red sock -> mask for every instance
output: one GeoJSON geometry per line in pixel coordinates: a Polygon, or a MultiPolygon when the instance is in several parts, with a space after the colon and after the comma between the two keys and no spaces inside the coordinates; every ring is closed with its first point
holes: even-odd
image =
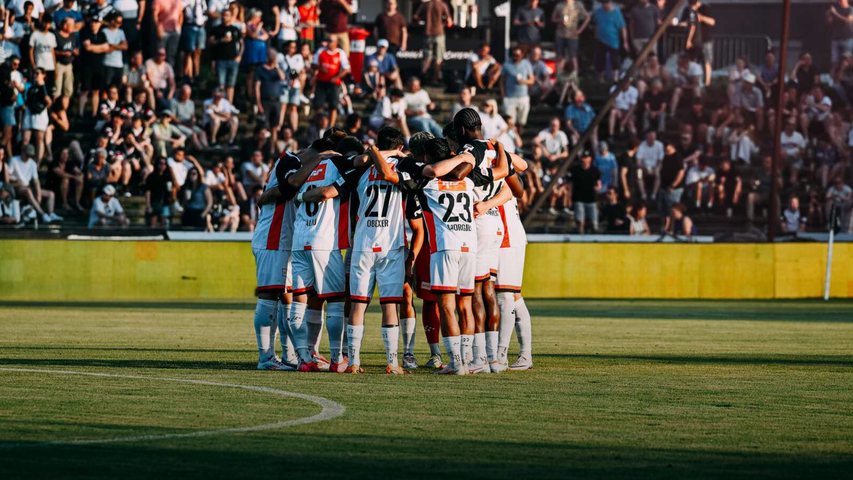
{"type": "Polygon", "coordinates": [[[440,320],[438,310],[437,302],[424,301],[422,311],[422,321],[426,335],[429,344],[435,344],[440,342],[440,320]]]}

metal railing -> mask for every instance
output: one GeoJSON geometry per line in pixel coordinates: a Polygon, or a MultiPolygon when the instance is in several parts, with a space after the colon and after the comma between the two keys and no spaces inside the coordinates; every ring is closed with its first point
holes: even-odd
{"type": "MultiPolygon", "coordinates": [[[[765,35],[724,35],[712,38],[713,46],[713,55],[712,68],[716,70],[733,65],[739,56],[745,56],[752,65],[761,64],[764,60],[764,55],[772,46],[770,37],[765,35]]],[[[660,43],[659,50],[662,59],[685,52],[687,33],[682,31],[666,32],[660,43]]]]}

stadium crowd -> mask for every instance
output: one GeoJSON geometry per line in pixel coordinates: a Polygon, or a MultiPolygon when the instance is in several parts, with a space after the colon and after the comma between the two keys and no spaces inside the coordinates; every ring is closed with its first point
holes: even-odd
{"type": "Polygon", "coordinates": [[[383,125],[400,129],[407,138],[420,130],[441,137],[443,125],[466,106],[480,112],[485,136],[530,159],[520,210],[525,211],[551,181],[558,182],[545,201],[545,214],[574,219],[579,232],[651,234],[647,216],[656,214],[662,231],[691,237],[706,214],[760,220],[776,214],[784,231],[825,230],[834,206],[841,229],[850,229],[853,72],[853,7],[841,0],[826,11],[826,22],[833,32],[831,72],[818,72],[807,51],[786,75],[781,125],[775,125],[775,88],[780,67],[772,50],[758,66],[741,57],[724,76],[712,72],[715,17],[709,5],[693,0],[676,17],[687,33],[683,52],[667,60],[652,53],[617,98],[604,123],[592,128],[596,112],[580,85],[611,87],[661,23],[673,2],[641,0],[629,8],[608,0],[591,5],[579,0],[559,0],[541,6],[534,0],[512,10],[513,47],[502,65],[483,44],[468,58],[463,78],[445,76],[442,67],[454,14],[442,0],[420,2],[409,20],[397,11],[397,0],[387,0],[369,30],[377,51],[354,69],[350,62],[351,0],[150,0],[9,0],[1,9],[3,38],[0,44],[0,119],[3,142],[0,151],[0,224],[61,223],[66,216],[89,216],[89,226],[128,226],[122,203],[127,197],[144,197],[145,224],[227,231],[254,229],[258,202],[273,162],[284,152],[303,149],[336,125],[370,145],[383,125]],[[395,54],[409,49],[409,24],[424,24],[425,48],[419,77],[402,71],[395,54]],[[438,110],[425,85],[459,93],[451,112],[438,110]],[[771,179],[770,164],[775,137],[781,137],[783,158],[780,177],[771,179]],[[532,112],[553,117],[545,130],[524,133],[532,112]],[[779,185],[781,212],[769,212],[772,181],[779,185]],[[557,175],[574,148],[582,149],[567,175],[557,175]],[[591,127],[590,141],[583,146],[577,143],[591,127]]]}

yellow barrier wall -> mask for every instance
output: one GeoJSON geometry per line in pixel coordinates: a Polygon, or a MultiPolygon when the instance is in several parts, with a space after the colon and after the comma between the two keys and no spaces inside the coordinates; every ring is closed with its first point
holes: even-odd
{"type": "MultiPolygon", "coordinates": [[[[710,298],[753,299],[818,297],[823,295],[826,249],[824,244],[561,244],[529,244],[524,282],[525,297],[608,298],[710,298]]],[[[254,260],[248,243],[218,242],[17,240],[2,240],[0,244],[0,300],[49,301],[79,301],[199,299],[250,300],[254,287],[254,260]]],[[[831,293],[836,298],[853,298],[853,244],[836,244],[831,293]]]]}

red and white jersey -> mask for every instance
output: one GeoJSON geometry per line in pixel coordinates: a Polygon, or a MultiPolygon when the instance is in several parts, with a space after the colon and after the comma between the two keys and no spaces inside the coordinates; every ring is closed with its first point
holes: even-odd
{"type": "Polygon", "coordinates": [[[527,244],[527,239],[525,230],[519,213],[517,200],[514,196],[505,204],[498,207],[503,228],[503,239],[501,244],[501,248],[506,248],[523,246],[527,244]]]}
{"type": "MultiPolygon", "coordinates": [[[[381,180],[375,167],[371,165],[361,176],[356,187],[358,198],[358,220],[356,225],[353,243],[353,250],[358,251],[386,252],[406,246],[405,226],[406,222],[405,213],[405,195],[397,185],[381,180]]],[[[395,158],[390,158],[386,161],[395,169],[399,160],[395,158]]]]}
{"type": "Polygon", "coordinates": [[[474,191],[474,183],[470,178],[466,178],[461,181],[446,181],[434,178],[423,186],[421,204],[423,211],[425,225],[430,239],[430,253],[447,250],[477,253],[477,232],[473,217],[474,191]]]}
{"type": "MultiPolygon", "coordinates": [[[[476,140],[463,147],[462,152],[472,154],[475,159],[475,168],[481,176],[492,178],[491,171],[497,164],[497,152],[492,144],[485,140],[476,140]]],[[[501,235],[503,231],[499,212],[497,208],[492,208],[487,213],[476,218],[476,225],[481,235],[501,235]]],[[[475,202],[481,202],[489,200],[497,194],[505,183],[503,179],[494,181],[474,188],[475,202]]]]}
{"type": "MultiPolygon", "coordinates": [[[[322,82],[331,82],[333,77],[337,75],[342,69],[347,70],[351,68],[345,51],[339,48],[334,51],[324,48],[318,49],[314,56],[314,65],[318,66],[318,71],[316,75],[316,80],[322,82]]],[[[342,80],[338,79],[335,84],[340,85],[342,80]]]]}
{"type": "MultiPolygon", "coordinates": [[[[252,248],[270,250],[290,250],[290,241],[293,230],[293,223],[285,220],[288,204],[294,203],[290,200],[296,192],[288,183],[284,188],[277,202],[261,206],[252,239],[252,248]]],[[[288,170],[286,177],[296,172],[300,166],[300,162],[298,158],[290,154],[286,154],[276,161],[275,165],[271,171],[264,191],[280,186],[274,172],[281,161],[288,162],[288,170]]]]}
{"type": "MultiPolygon", "coordinates": [[[[319,203],[302,203],[297,206],[292,245],[292,251],[305,250],[337,250],[349,247],[348,237],[349,223],[349,204],[347,195],[343,194],[319,203]]],[[[347,165],[350,161],[341,156],[322,160],[312,172],[299,191],[302,195],[311,189],[333,185],[341,191],[345,183],[344,175],[349,169],[347,165]]]]}

